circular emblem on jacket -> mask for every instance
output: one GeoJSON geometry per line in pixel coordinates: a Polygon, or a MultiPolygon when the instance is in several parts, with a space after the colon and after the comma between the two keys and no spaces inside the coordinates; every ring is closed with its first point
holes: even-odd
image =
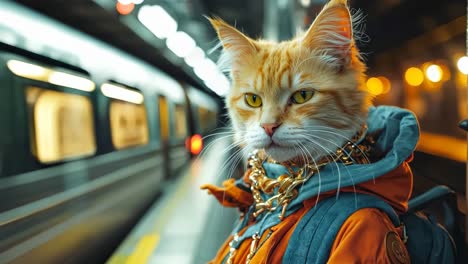
{"type": "Polygon", "coordinates": [[[397,233],[396,233],[392,231],[386,234],[385,242],[386,252],[390,263],[395,264],[403,264],[410,263],[410,259],[408,253],[404,244],[399,237],[397,233]]]}

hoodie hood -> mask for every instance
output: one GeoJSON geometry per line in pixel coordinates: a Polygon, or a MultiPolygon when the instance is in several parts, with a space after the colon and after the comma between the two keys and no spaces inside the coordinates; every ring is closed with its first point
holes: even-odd
{"type": "MultiPolygon", "coordinates": [[[[315,175],[305,183],[296,199],[302,201],[308,198],[327,192],[353,186],[370,181],[375,181],[380,177],[385,175],[400,166],[403,162],[411,157],[419,138],[419,127],[414,114],[409,111],[395,107],[385,106],[371,107],[367,121],[368,134],[379,134],[374,147],[384,154],[383,158],[373,163],[367,164],[353,164],[347,166],[341,163],[332,163],[327,165],[315,175]]],[[[284,173],[287,173],[287,169],[280,164],[264,163],[263,165],[267,175],[271,178],[275,178],[284,173]]]]}

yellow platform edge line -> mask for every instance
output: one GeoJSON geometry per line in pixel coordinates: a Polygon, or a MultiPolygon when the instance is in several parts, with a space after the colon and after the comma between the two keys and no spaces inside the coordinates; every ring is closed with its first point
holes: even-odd
{"type": "Polygon", "coordinates": [[[183,199],[183,195],[190,186],[192,179],[191,177],[187,177],[187,174],[192,172],[189,167],[183,176],[183,177],[175,189],[175,194],[171,197],[167,203],[170,206],[166,206],[161,214],[163,217],[156,220],[151,231],[138,239],[138,242],[130,255],[119,253],[114,254],[106,264],[132,264],[139,263],[137,264],[147,263],[148,259],[158,246],[160,238],[159,232],[162,227],[170,221],[170,217],[176,208],[177,203],[183,199]]]}
{"type": "Polygon", "coordinates": [[[161,237],[157,234],[149,234],[142,237],[135,248],[135,249],[131,255],[126,259],[125,264],[140,264],[147,263],[150,256],[159,243],[161,237]]]}

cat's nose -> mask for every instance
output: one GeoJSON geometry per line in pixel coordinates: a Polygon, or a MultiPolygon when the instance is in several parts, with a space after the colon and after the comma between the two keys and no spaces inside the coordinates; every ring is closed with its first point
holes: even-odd
{"type": "Polygon", "coordinates": [[[275,130],[282,124],[274,123],[263,123],[265,124],[261,124],[261,127],[265,130],[266,134],[270,136],[270,137],[274,134],[275,130]]]}

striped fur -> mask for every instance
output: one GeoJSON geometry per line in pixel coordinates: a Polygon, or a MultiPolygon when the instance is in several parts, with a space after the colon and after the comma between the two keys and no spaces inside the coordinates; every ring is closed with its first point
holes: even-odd
{"type": "Polygon", "coordinates": [[[365,66],[355,45],[353,26],[353,20],[345,0],[330,0],[307,31],[293,40],[277,43],[261,40],[253,40],[220,19],[209,19],[218,34],[223,50],[220,62],[222,69],[230,73],[232,86],[226,98],[226,103],[235,133],[236,142],[248,151],[255,149],[264,149],[267,154],[280,161],[301,158],[307,160],[316,159],[335,151],[347,139],[353,136],[360,128],[366,118],[368,109],[371,103],[371,98],[364,88],[365,66]],[[293,93],[300,90],[311,90],[315,92],[313,98],[302,104],[293,104],[290,99],[293,93]],[[249,107],[244,99],[244,93],[254,93],[262,99],[263,105],[258,108],[249,107]],[[272,137],[267,135],[261,125],[273,123],[279,125],[272,137]]]}

